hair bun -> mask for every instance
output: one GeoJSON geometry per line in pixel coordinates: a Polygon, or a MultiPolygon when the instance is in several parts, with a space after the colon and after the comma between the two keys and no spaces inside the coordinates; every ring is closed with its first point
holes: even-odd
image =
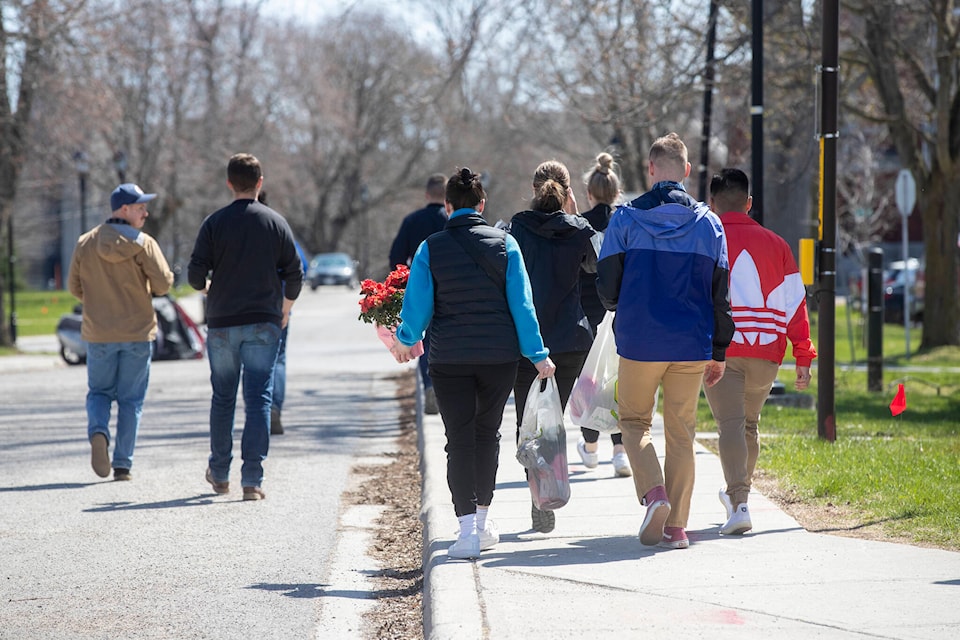
{"type": "Polygon", "coordinates": [[[460,172],[460,177],[461,181],[464,185],[468,185],[471,183],[475,176],[468,167],[463,167],[460,172]]]}
{"type": "Polygon", "coordinates": [[[614,163],[612,155],[606,152],[602,152],[596,156],[597,165],[596,170],[604,174],[609,173],[614,163]]]}

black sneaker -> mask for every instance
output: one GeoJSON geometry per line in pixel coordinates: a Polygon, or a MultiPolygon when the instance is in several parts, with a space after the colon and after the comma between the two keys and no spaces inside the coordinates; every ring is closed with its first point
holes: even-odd
{"type": "Polygon", "coordinates": [[[543,533],[548,533],[554,530],[555,526],[555,513],[552,511],[539,510],[533,503],[531,509],[532,527],[535,531],[543,533]]]}
{"type": "Polygon", "coordinates": [[[132,475],[129,469],[115,468],[114,471],[114,481],[128,481],[132,480],[132,475]]]}
{"type": "Polygon", "coordinates": [[[439,409],[437,403],[436,395],[433,386],[425,388],[424,393],[424,412],[429,415],[435,415],[439,414],[439,409]]]}

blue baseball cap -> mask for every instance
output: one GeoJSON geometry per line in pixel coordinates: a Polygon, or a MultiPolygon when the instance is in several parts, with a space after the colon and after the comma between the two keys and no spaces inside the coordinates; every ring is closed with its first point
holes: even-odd
{"type": "Polygon", "coordinates": [[[147,194],[137,185],[133,183],[125,183],[118,186],[111,194],[111,205],[112,211],[116,211],[125,205],[147,202],[157,197],[157,194],[147,194]]]}

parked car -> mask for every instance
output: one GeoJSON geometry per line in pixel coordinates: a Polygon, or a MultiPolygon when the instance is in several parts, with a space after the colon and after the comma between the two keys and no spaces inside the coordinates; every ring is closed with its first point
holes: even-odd
{"type": "Polygon", "coordinates": [[[340,285],[355,288],[359,287],[358,264],[352,257],[345,253],[323,253],[315,256],[311,259],[306,274],[306,279],[313,291],[322,285],[340,285]]]}
{"type": "Polygon", "coordinates": [[[924,309],[925,277],[923,265],[915,258],[909,258],[905,269],[903,260],[892,262],[884,274],[884,321],[893,324],[902,324],[904,320],[904,295],[905,287],[909,287],[910,295],[910,317],[912,322],[922,322],[924,309]]]}
{"type": "MultiPolygon", "coordinates": [[[[205,339],[202,331],[178,303],[168,296],[153,297],[153,306],[157,315],[158,329],[152,356],[152,360],[198,359],[203,358],[205,339]]],[[[86,364],[86,342],[81,339],[82,317],[82,304],[77,304],[71,313],[65,314],[60,318],[55,332],[60,343],[60,356],[70,365],[86,364]]]]}

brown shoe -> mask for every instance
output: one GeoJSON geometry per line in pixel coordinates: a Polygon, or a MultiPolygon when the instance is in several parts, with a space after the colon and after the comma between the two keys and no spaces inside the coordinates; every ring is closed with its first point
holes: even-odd
{"type": "Polygon", "coordinates": [[[243,486],[243,500],[248,501],[252,501],[261,500],[265,499],[265,494],[260,487],[251,487],[243,486]]]}
{"type": "Polygon", "coordinates": [[[129,469],[116,468],[114,471],[114,481],[132,481],[132,475],[129,469]]]}
{"type": "Polygon", "coordinates": [[[215,493],[220,494],[225,494],[229,492],[229,482],[218,482],[213,479],[212,473],[209,466],[206,471],[205,477],[207,482],[211,484],[215,493]]]}
{"type": "Polygon", "coordinates": [[[90,438],[91,448],[91,465],[96,474],[100,477],[104,478],[109,476],[111,469],[111,462],[109,457],[107,437],[102,433],[96,433],[90,438]]]}
{"type": "Polygon", "coordinates": [[[281,411],[275,407],[271,407],[271,426],[270,431],[271,435],[279,435],[284,433],[284,431],[281,420],[281,411]]]}

